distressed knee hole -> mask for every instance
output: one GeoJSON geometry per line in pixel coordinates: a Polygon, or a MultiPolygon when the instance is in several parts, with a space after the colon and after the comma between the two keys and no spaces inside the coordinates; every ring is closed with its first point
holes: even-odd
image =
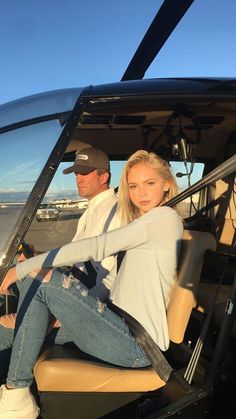
{"type": "Polygon", "coordinates": [[[106,304],[101,302],[98,298],[97,300],[97,311],[102,314],[105,310],[106,306],[106,304]]]}
{"type": "Polygon", "coordinates": [[[76,284],[77,287],[79,282],[81,282],[77,279],[71,274],[68,275],[64,274],[62,285],[63,288],[68,289],[74,284],[76,284]]]}
{"type": "Polygon", "coordinates": [[[75,285],[76,289],[78,289],[80,292],[81,296],[86,297],[88,296],[88,290],[80,280],[76,278],[70,273],[69,275],[64,275],[62,286],[63,288],[68,289],[75,285]]]}

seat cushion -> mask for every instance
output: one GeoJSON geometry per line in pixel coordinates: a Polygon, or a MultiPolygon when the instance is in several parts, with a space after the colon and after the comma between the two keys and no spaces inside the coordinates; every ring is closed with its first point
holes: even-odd
{"type": "Polygon", "coordinates": [[[34,372],[39,391],[72,392],[145,392],[154,390],[163,387],[165,384],[153,369],[152,367],[148,367],[139,369],[129,369],[111,366],[106,364],[93,361],[84,358],[80,353],[75,350],[54,345],[47,348],[42,354],[35,365],[34,372]]]}

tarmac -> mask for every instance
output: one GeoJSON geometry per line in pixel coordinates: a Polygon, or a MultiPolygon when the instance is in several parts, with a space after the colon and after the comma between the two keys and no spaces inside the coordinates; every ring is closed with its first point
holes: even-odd
{"type": "Polygon", "coordinates": [[[44,252],[56,247],[63,245],[70,242],[74,236],[77,229],[77,225],[81,214],[77,209],[73,209],[69,210],[61,210],[58,220],[43,220],[39,222],[36,218],[33,221],[28,232],[25,237],[25,242],[32,244],[38,252],[44,252]]]}

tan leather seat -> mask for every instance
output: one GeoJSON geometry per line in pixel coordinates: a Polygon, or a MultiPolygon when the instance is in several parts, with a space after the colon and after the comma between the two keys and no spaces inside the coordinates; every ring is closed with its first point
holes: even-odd
{"type": "Polygon", "coordinates": [[[128,369],[110,366],[105,364],[84,359],[76,350],[68,349],[58,346],[52,346],[47,348],[38,361],[35,367],[35,373],[38,389],[41,391],[58,391],[81,392],[133,392],[140,391],[140,387],[144,391],[155,390],[153,389],[161,387],[165,384],[153,370],[152,368],[134,369],[128,369]]]}
{"type": "MultiPolygon", "coordinates": [[[[79,352],[55,346],[46,349],[37,362],[34,372],[38,388],[41,392],[51,391],[56,392],[61,391],[68,392],[146,392],[163,387],[165,383],[151,367],[139,369],[128,369],[115,367],[100,363],[86,360],[81,358],[79,352]]],[[[167,313],[170,338],[173,342],[178,343],[182,342],[192,309],[196,303],[195,297],[200,277],[205,251],[208,249],[215,250],[215,240],[209,233],[184,231],[183,247],[179,270],[170,300],[167,313]]]]}
{"type": "Polygon", "coordinates": [[[197,291],[198,289],[204,257],[206,250],[215,250],[216,244],[214,237],[210,233],[194,231],[189,231],[185,230],[184,232],[182,253],[177,277],[169,303],[167,313],[167,317],[169,329],[169,336],[171,341],[177,343],[181,343],[183,340],[186,328],[191,314],[192,308],[196,306],[197,291]]]}

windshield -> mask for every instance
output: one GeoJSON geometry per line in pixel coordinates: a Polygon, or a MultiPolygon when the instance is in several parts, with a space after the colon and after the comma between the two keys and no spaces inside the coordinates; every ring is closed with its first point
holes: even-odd
{"type": "Polygon", "coordinates": [[[80,94],[83,89],[81,88],[75,88],[73,89],[66,89],[34,95],[5,104],[0,107],[0,129],[4,127],[24,121],[28,121],[37,118],[42,118],[43,116],[56,114],[71,111],[74,107],[76,101],[80,94]]]}
{"type": "Polygon", "coordinates": [[[61,124],[57,120],[42,123],[12,131],[1,135],[1,146],[0,165],[1,169],[0,178],[0,258],[4,255],[7,242],[13,233],[18,220],[31,191],[49,156],[59,137],[62,130],[61,124]]]}
{"type": "MultiPolygon", "coordinates": [[[[55,92],[32,96],[24,99],[15,101],[0,107],[0,127],[6,127],[20,121],[26,121],[26,124],[20,124],[10,128],[10,130],[0,128],[0,143],[1,147],[0,160],[1,173],[0,174],[0,263],[4,258],[9,244],[12,240],[16,231],[17,224],[24,208],[26,202],[34,186],[62,132],[64,125],[62,122],[62,117],[64,113],[72,110],[77,98],[82,89],[69,89],[63,91],[55,92]],[[44,118],[40,120],[40,116],[52,115],[59,112],[57,119],[44,118]],[[37,117],[31,125],[28,121],[37,117]]],[[[35,196],[36,202],[40,197],[35,196]]]]}

